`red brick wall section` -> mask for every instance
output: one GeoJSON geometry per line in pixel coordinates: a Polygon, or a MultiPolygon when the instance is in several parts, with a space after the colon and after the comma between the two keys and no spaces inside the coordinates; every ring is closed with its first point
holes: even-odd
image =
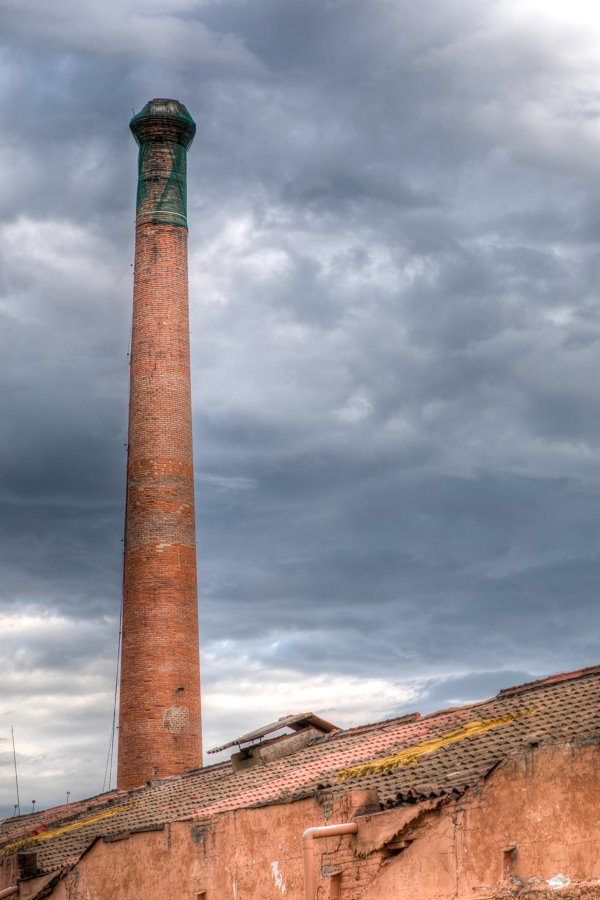
{"type": "Polygon", "coordinates": [[[202,765],[200,689],[191,412],[187,277],[187,228],[153,221],[146,216],[137,223],[130,387],[129,437],[124,564],[124,593],[119,732],[118,787],[126,789],[138,786],[150,779],[178,775],[202,765]]]}

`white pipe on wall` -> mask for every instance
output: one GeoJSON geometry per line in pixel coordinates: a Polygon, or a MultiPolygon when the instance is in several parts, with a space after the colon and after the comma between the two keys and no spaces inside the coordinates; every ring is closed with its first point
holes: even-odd
{"type": "Polygon", "coordinates": [[[319,838],[331,836],[357,833],[359,826],[355,823],[345,823],[345,824],[308,828],[303,834],[303,854],[304,870],[305,892],[305,900],[315,900],[316,894],[314,871],[314,840],[319,838]]]}

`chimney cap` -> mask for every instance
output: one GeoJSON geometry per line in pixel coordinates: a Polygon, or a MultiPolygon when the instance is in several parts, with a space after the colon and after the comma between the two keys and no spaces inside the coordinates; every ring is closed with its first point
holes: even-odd
{"type": "Polygon", "coordinates": [[[188,150],[194,138],[196,131],[196,124],[184,105],[173,99],[161,98],[155,98],[147,103],[140,112],[131,119],[130,128],[139,147],[149,141],[178,143],[188,150]]]}

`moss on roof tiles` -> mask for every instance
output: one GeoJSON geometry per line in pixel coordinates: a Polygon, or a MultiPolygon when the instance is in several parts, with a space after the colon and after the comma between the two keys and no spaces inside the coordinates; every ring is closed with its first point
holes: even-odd
{"type": "Polygon", "coordinates": [[[357,781],[335,780],[340,771],[367,769],[376,763],[376,771],[357,779],[361,788],[377,789],[383,806],[387,807],[417,801],[429,792],[458,795],[484,777],[498,762],[528,748],[526,737],[532,730],[543,735],[543,741],[564,741],[595,739],[600,727],[600,669],[546,683],[536,683],[530,694],[525,687],[475,705],[436,713],[425,717],[399,718],[335,734],[277,762],[234,773],[228,761],[194,771],[175,781],[163,781],[137,790],[132,794],[117,791],[75,804],[0,822],[0,853],[22,841],[36,848],[40,868],[45,872],[73,864],[94,840],[103,835],[190,818],[207,818],[218,812],[292,801],[297,797],[315,796],[318,792],[341,793],[357,786],[357,781]],[[388,760],[404,753],[418,757],[418,762],[387,769],[388,760]],[[442,741],[443,754],[423,750],[423,745],[442,741]],[[482,722],[501,721],[505,723],[472,733],[482,722]],[[30,833],[44,823],[50,830],[34,838],[30,833]],[[538,709],[531,725],[523,714],[538,709]],[[447,737],[458,733],[463,737],[449,743],[447,737]]]}

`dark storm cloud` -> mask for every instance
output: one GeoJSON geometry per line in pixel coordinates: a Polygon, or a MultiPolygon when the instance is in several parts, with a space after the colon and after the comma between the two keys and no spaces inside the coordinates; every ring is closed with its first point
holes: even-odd
{"type": "Polygon", "coordinates": [[[26,783],[57,803],[65,789],[83,796],[101,790],[112,712],[120,582],[136,149],[127,119],[153,96],[173,96],[187,104],[199,127],[189,158],[190,281],[200,605],[207,746],[308,704],[342,724],[481,699],[512,683],[597,661],[598,505],[598,237],[598,72],[585,29],[560,27],[545,15],[521,16],[509,0],[490,3],[278,2],[35,3],[0,2],[0,188],[0,380],[3,426],[0,441],[0,560],[4,638],[0,782],[5,812],[12,811],[8,727],[15,724],[26,783]]]}

